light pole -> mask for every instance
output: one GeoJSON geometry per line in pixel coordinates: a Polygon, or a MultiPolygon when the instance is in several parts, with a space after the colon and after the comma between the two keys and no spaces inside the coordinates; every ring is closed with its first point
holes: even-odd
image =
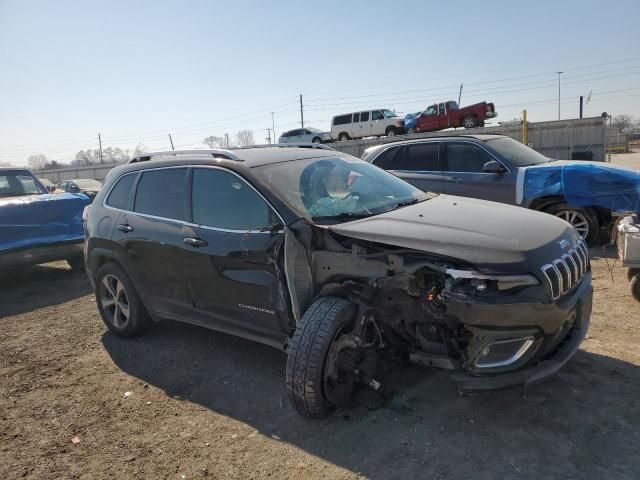
{"type": "Polygon", "coordinates": [[[560,120],[561,114],[561,110],[560,106],[561,102],[561,82],[560,77],[560,75],[565,72],[559,71],[557,72],[558,78],[558,120],[560,120]]]}
{"type": "Polygon", "coordinates": [[[272,129],[274,142],[272,143],[277,143],[276,140],[275,128],[274,119],[274,112],[271,112],[272,120],[272,129]]]}

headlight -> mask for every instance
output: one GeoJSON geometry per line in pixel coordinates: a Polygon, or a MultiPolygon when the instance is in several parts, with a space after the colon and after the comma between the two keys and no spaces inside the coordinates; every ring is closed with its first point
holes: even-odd
{"type": "Polygon", "coordinates": [[[507,290],[518,287],[527,286],[532,286],[540,284],[539,280],[534,276],[530,274],[514,275],[500,275],[486,274],[470,270],[447,269],[446,273],[454,279],[468,279],[470,284],[478,291],[484,291],[489,287],[491,283],[495,283],[498,290],[507,290]]]}

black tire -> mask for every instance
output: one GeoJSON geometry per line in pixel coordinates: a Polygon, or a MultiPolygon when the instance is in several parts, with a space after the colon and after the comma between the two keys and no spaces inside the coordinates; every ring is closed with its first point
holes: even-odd
{"type": "Polygon", "coordinates": [[[638,274],[640,274],[640,268],[628,268],[627,271],[627,275],[628,281],[630,281],[638,274]]]}
{"type": "Polygon", "coordinates": [[[322,143],[321,139],[319,137],[315,137],[312,139],[312,143],[317,144],[322,143]]]}
{"type": "Polygon", "coordinates": [[[340,133],[338,137],[338,141],[346,141],[350,140],[350,136],[347,133],[343,132],[341,133],[340,133]]]}
{"type": "Polygon", "coordinates": [[[632,278],[630,283],[632,295],[639,303],[640,301],[640,273],[636,273],[632,278]]]}
{"type": "Polygon", "coordinates": [[[355,305],[345,299],[334,297],[322,297],[314,302],[304,314],[295,332],[289,348],[286,369],[286,386],[289,399],[298,412],[308,417],[315,418],[323,418],[335,404],[328,400],[325,391],[325,366],[329,350],[336,336],[340,332],[352,322],[356,311],[355,305]]]}
{"type": "Polygon", "coordinates": [[[564,203],[560,203],[549,206],[544,211],[566,221],[576,228],[586,242],[590,245],[596,244],[599,234],[599,224],[596,212],[590,208],[574,207],[564,203]],[[586,221],[586,231],[582,226],[586,221]]]}
{"type": "Polygon", "coordinates": [[[141,301],[130,280],[121,267],[114,263],[110,262],[102,266],[98,272],[96,278],[95,297],[99,312],[107,328],[119,337],[128,338],[138,335],[147,329],[150,324],[150,319],[141,301]],[[113,299],[113,312],[108,301],[113,299]],[[124,313],[126,304],[128,314],[124,313]],[[111,288],[106,287],[108,283],[111,288]]]}
{"type": "Polygon", "coordinates": [[[84,256],[80,255],[72,257],[66,259],[67,262],[70,267],[73,271],[80,272],[85,272],[86,268],[85,270],[84,256]]]}
{"type": "Polygon", "coordinates": [[[474,115],[470,115],[464,118],[462,123],[464,127],[464,128],[468,129],[477,127],[478,123],[477,119],[474,115]]]}
{"type": "Polygon", "coordinates": [[[388,127],[385,132],[386,136],[389,137],[395,136],[397,133],[396,128],[394,127],[388,127]]]}

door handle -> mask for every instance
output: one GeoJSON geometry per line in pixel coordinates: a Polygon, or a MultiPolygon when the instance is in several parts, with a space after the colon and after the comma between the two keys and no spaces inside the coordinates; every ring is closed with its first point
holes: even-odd
{"type": "Polygon", "coordinates": [[[208,242],[199,238],[192,237],[188,237],[183,239],[184,243],[191,246],[198,248],[200,247],[204,247],[208,245],[208,242]]]}
{"type": "Polygon", "coordinates": [[[446,180],[455,183],[460,183],[462,180],[460,178],[456,177],[446,177],[446,180]]]}
{"type": "Polygon", "coordinates": [[[128,224],[119,224],[117,228],[121,231],[125,233],[133,232],[134,228],[128,224]]]}

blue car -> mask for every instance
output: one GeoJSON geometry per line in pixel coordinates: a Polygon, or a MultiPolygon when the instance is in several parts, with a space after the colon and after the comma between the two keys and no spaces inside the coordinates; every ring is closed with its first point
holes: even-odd
{"type": "Polygon", "coordinates": [[[0,272],[6,272],[17,266],[43,263],[65,259],[74,270],[84,270],[83,251],[83,242],[84,236],[82,215],[85,206],[89,205],[90,201],[86,195],[69,193],[51,194],[43,185],[28,169],[2,168],[0,172],[0,272]]]}

